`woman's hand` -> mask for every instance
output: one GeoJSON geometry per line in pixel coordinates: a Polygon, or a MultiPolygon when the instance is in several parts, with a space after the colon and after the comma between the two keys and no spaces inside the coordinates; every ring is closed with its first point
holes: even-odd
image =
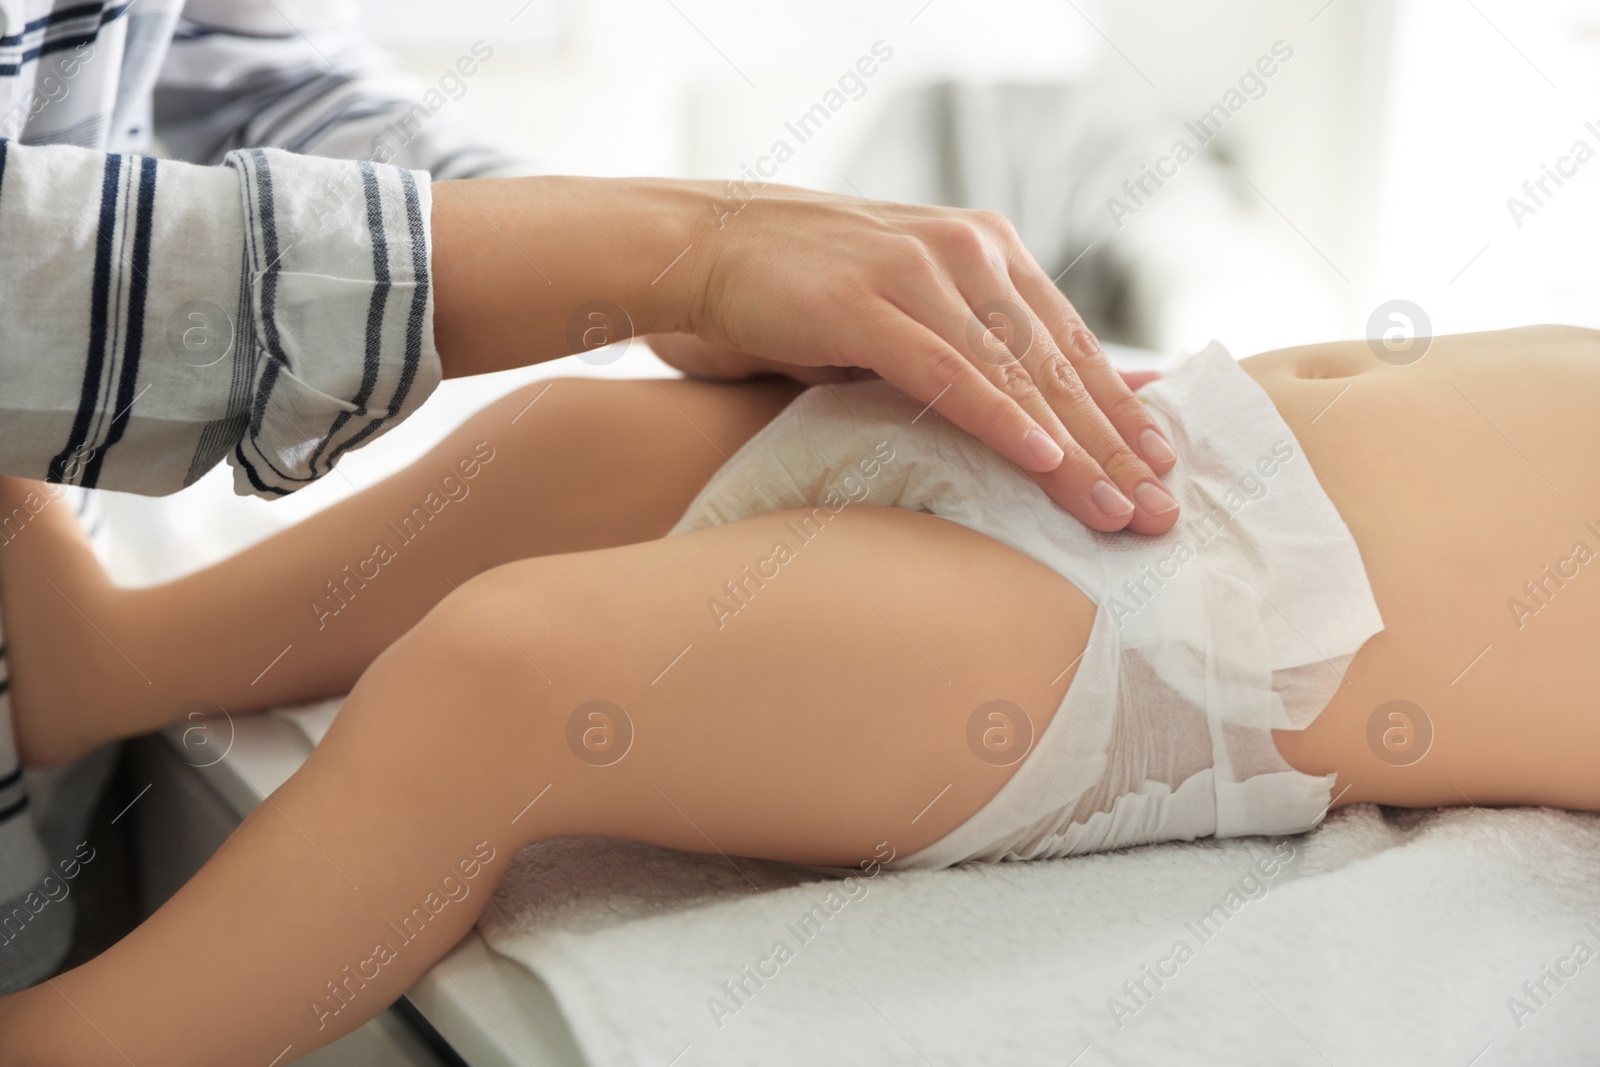
{"type": "MultiPolygon", "coordinates": [[[[647,334],[643,339],[662,361],[692,378],[709,381],[737,382],[767,375],[783,376],[805,385],[834,384],[880,377],[875,372],[862,368],[811,367],[775,362],[711,344],[692,334],[647,334]]],[[[1131,371],[1117,370],[1118,375],[1130,390],[1135,392],[1163,376],[1161,372],[1151,370],[1131,371]]]]}
{"type": "Polygon", "coordinates": [[[886,204],[780,186],[671,180],[542,177],[441,182],[431,185],[435,342],[447,376],[487,372],[572,354],[636,335],[686,333],[699,341],[663,341],[670,359],[690,363],[699,376],[739,377],[770,368],[810,381],[856,367],[877,373],[1022,467],[1064,508],[1093,529],[1162,533],[1176,522],[1177,506],[1156,479],[1176,461],[1152,417],[1109,363],[1073,308],[1027,252],[1004,217],[988,212],[886,204]]]}
{"type": "Polygon", "coordinates": [[[693,378],[711,381],[741,381],[764,375],[782,375],[807,386],[848,382],[866,373],[858,375],[848,368],[803,366],[772,361],[712,344],[690,334],[662,333],[649,335],[643,338],[662,361],[693,378]]]}
{"type": "Polygon", "coordinates": [[[1172,468],[1175,454],[1069,303],[1021,244],[1006,218],[989,212],[875,203],[768,184],[733,211],[708,213],[694,251],[687,328],[709,345],[683,351],[702,360],[702,374],[723,350],[728,371],[738,373],[752,356],[801,368],[868,367],[1024,468],[1063,507],[1093,529],[1161,533],[1174,525],[1178,507],[1155,476],[1172,468]]]}

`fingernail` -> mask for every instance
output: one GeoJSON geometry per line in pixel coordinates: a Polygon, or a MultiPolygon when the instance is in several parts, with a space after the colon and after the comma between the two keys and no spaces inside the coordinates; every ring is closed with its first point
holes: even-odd
{"type": "Polygon", "coordinates": [[[1107,516],[1114,519],[1124,518],[1134,510],[1134,505],[1110,482],[1100,479],[1091,487],[1090,494],[1093,503],[1107,516]]]}
{"type": "Polygon", "coordinates": [[[1073,333],[1073,344],[1084,355],[1097,355],[1101,350],[1099,343],[1093,334],[1086,329],[1079,329],[1073,333]]]}
{"type": "Polygon", "coordinates": [[[1039,473],[1050,471],[1059,466],[1064,457],[1064,451],[1036,426],[1026,434],[1023,443],[1025,452],[1039,473]]]}
{"type": "Polygon", "coordinates": [[[1141,434],[1139,438],[1140,447],[1144,457],[1149,462],[1159,464],[1169,463],[1176,459],[1176,455],[1172,448],[1158,432],[1148,427],[1141,434]]]}
{"type": "Polygon", "coordinates": [[[1161,486],[1153,482],[1142,482],[1132,490],[1134,498],[1147,513],[1159,515],[1175,509],[1179,506],[1174,498],[1161,486]]]}

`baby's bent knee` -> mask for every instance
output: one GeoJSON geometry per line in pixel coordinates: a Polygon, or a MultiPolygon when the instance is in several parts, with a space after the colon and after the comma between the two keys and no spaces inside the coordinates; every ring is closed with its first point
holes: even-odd
{"type": "Polygon", "coordinates": [[[538,594],[526,587],[508,589],[501,566],[459,584],[406,633],[377,658],[352,693],[349,710],[356,711],[374,704],[386,705],[373,715],[390,731],[409,725],[435,737],[447,730],[468,747],[488,743],[484,739],[532,729],[546,716],[553,665],[567,653],[557,642],[566,642],[560,627],[547,622],[538,594]]]}

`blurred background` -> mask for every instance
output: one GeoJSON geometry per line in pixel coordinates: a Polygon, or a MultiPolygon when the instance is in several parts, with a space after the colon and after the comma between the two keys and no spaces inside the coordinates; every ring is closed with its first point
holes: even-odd
{"type": "MultiPolygon", "coordinates": [[[[1012,217],[1029,247],[1102,337],[1174,356],[1218,338],[1240,357],[1263,349],[1367,334],[1374,310],[1393,298],[1414,302],[1438,334],[1553,321],[1600,327],[1600,195],[1600,8],[1572,0],[1214,0],[1203,5],[1174,0],[825,0],[753,10],[732,0],[477,0],[448,9],[424,0],[365,0],[367,32],[415,78],[432,84],[479,40],[494,52],[448,107],[511,139],[550,173],[737,178],[784,140],[792,150],[772,180],[870,197],[995,208],[1012,217]],[[871,76],[849,76],[863,56],[875,57],[871,76]]],[[[165,504],[120,497],[113,507],[183,552],[145,553],[130,539],[120,572],[135,581],[194,567],[332,502],[413,459],[475,406],[523,381],[560,374],[640,375],[670,373],[638,343],[605,367],[572,359],[445,387],[421,414],[287,502],[234,499],[222,469],[165,504]]]]}
{"type": "Polygon", "coordinates": [[[1040,260],[1059,270],[1091,242],[1095,247],[1063,282],[1093,261],[1132,273],[1114,332],[1162,350],[1193,348],[1216,336],[1239,353],[1362,332],[1370,308],[1395,295],[1417,302],[1441,333],[1551,320],[1600,325],[1593,254],[1600,162],[1583,167],[1518,227],[1506,206],[1580,139],[1600,151],[1600,7],[1571,0],[1530,4],[1499,0],[1070,0],[821,0],[792,9],[698,0],[482,0],[441,35],[436,5],[418,0],[365,0],[370,34],[423,80],[446,68],[473,39],[491,43],[496,55],[457,106],[519,141],[553,172],[737,177],[797,118],[880,39],[894,55],[782,168],[776,180],[878,198],[973,203],[1012,213],[1040,260]],[[1123,185],[1189,133],[1184,126],[1218,102],[1279,41],[1291,54],[1203,152],[1217,174],[1190,164],[1117,229],[1105,204],[1123,185]]]}

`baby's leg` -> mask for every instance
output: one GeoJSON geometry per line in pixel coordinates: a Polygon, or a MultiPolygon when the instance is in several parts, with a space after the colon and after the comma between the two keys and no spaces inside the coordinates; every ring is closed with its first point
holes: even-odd
{"type": "MultiPolygon", "coordinates": [[[[182,718],[189,710],[213,706],[233,714],[347,691],[373,658],[457,586],[484,570],[516,559],[637,542],[663,535],[722,462],[799,392],[792,383],[725,385],[686,381],[606,381],[564,379],[532,385],[482,410],[416,464],[374,487],[218,565],[164,586],[137,590],[114,589],[99,569],[65,507],[49,506],[0,545],[0,608],[4,609],[21,752],[29,764],[63,762],[113,737],[135,735],[182,718]]],[[[38,485],[0,478],[0,516],[10,515],[38,485]]]]}
{"type": "Polygon", "coordinates": [[[12,1037],[0,1064],[218,1064],[287,1062],[348,1031],[389,1004],[469,929],[516,849],[534,839],[573,833],[619,836],[699,851],[847,866],[913,851],[941,837],[980,808],[1015,770],[978,757],[968,738],[975,711],[993,699],[1015,702],[1042,732],[1055,712],[1092,623],[1093,606],[1048,568],[966,528],[920,513],[851,505],[802,543],[782,512],[653,543],[512,563],[465,582],[373,663],[307,765],[249,817],[198,875],[146,923],[99,959],[0,1003],[0,1032],[12,1037]],[[747,584],[738,613],[715,615],[709,606],[781,541],[793,555],[762,585],[747,584]]]}

